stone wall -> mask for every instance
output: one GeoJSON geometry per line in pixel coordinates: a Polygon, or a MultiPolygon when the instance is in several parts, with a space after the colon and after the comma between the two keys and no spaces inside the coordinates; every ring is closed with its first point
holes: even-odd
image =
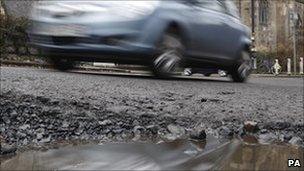
{"type": "Polygon", "coordinates": [[[303,3],[297,3],[295,9],[296,7],[296,11],[300,14],[299,17],[300,17],[298,25],[299,24],[300,24],[299,28],[297,30],[297,41],[298,57],[304,57],[304,5],[304,0],[302,0],[303,2],[303,3]]]}
{"type": "Polygon", "coordinates": [[[244,24],[251,27],[251,21],[252,23],[251,16],[251,1],[249,0],[234,0],[237,7],[238,7],[241,18],[244,24]]]}
{"type": "MultiPolygon", "coordinates": [[[[298,14],[302,21],[302,25],[297,27],[297,41],[296,45],[297,49],[297,56],[304,56],[304,38],[303,31],[304,26],[303,22],[304,14],[304,3],[297,2],[293,0],[263,0],[268,4],[267,7],[266,22],[260,21],[262,16],[261,10],[262,0],[254,0],[254,10],[255,8],[254,18],[255,22],[254,27],[255,46],[258,51],[267,52],[272,52],[278,56],[282,55],[288,57],[293,57],[293,21],[291,16],[294,10],[298,14]]],[[[251,12],[252,14],[251,0],[235,0],[236,4],[239,8],[241,17],[244,23],[248,26],[252,28],[252,19],[251,12]]]]}

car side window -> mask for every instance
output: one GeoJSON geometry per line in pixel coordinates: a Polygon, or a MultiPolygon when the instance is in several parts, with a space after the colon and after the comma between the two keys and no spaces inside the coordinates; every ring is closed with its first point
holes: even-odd
{"type": "Polygon", "coordinates": [[[225,8],[222,3],[221,0],[197,0],[197,5],[203,8],[211,9],[212,10],[222,12],[224,13],[225,12],[225,8]]]}

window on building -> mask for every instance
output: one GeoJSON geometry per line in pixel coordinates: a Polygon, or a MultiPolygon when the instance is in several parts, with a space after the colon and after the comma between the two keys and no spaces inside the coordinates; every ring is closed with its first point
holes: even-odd
{"type": "Polygon", "coordinates": [[[268,24],[269,16],[269,4],[268,0],[260,0],[259,3],[259,21],[260,25],[266,25],[268,24]]]}

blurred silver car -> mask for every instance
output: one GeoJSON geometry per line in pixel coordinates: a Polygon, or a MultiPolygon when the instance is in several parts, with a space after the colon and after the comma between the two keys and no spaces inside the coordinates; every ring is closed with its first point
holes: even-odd
{"type": "Polygon", "coordinates": [[[216,71],[220,69],[228,71],[234,81],[243,83],[249,75],[251,70],[250,45],[251,47],[250,30],[240,20],[237,10],[232,1],[228,0],[173,0],[167,1],[163,0],[131,1],[133,0],[119,1],[59,1],[38,2],[33,9],[32,16],[33,26],[28,30],[32,44],[41,50],[52,62],[58,69],[63,70],[71,69],[76,61],[92,61],[131,64],[149,65],[157,76],[167,77],[179,67],[198,68],[211,68],[216,71]]]}

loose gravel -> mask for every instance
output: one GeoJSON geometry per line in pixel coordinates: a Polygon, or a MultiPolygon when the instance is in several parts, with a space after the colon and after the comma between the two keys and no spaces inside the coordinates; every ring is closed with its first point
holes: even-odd
{"type": "Polygon", "coordinates": [[[13,152],[12,148],[24,148],[30,146],[45,146],[65,141],[99,141],[103,142],[118,141],[147,141],[172,140],[178,138],[184,138],[205,139],[206,133],[221,138],[242,137],[246,135],[251,135],[257,138],[261,143],[286,142],[296,145],[303,145],[304,134],[303,113],[303,80],[299,78],[251,78],[248,84],[237,84],[221,78],[194,79],[180,78],[169,80],[160,80],[145,76],[127,76],[90,73],[64,73],[51,70],[44,70],[24,68],[17,68],[1,67],[1,91],[0,112],[1,138],[2,154],[13,152]]]}

